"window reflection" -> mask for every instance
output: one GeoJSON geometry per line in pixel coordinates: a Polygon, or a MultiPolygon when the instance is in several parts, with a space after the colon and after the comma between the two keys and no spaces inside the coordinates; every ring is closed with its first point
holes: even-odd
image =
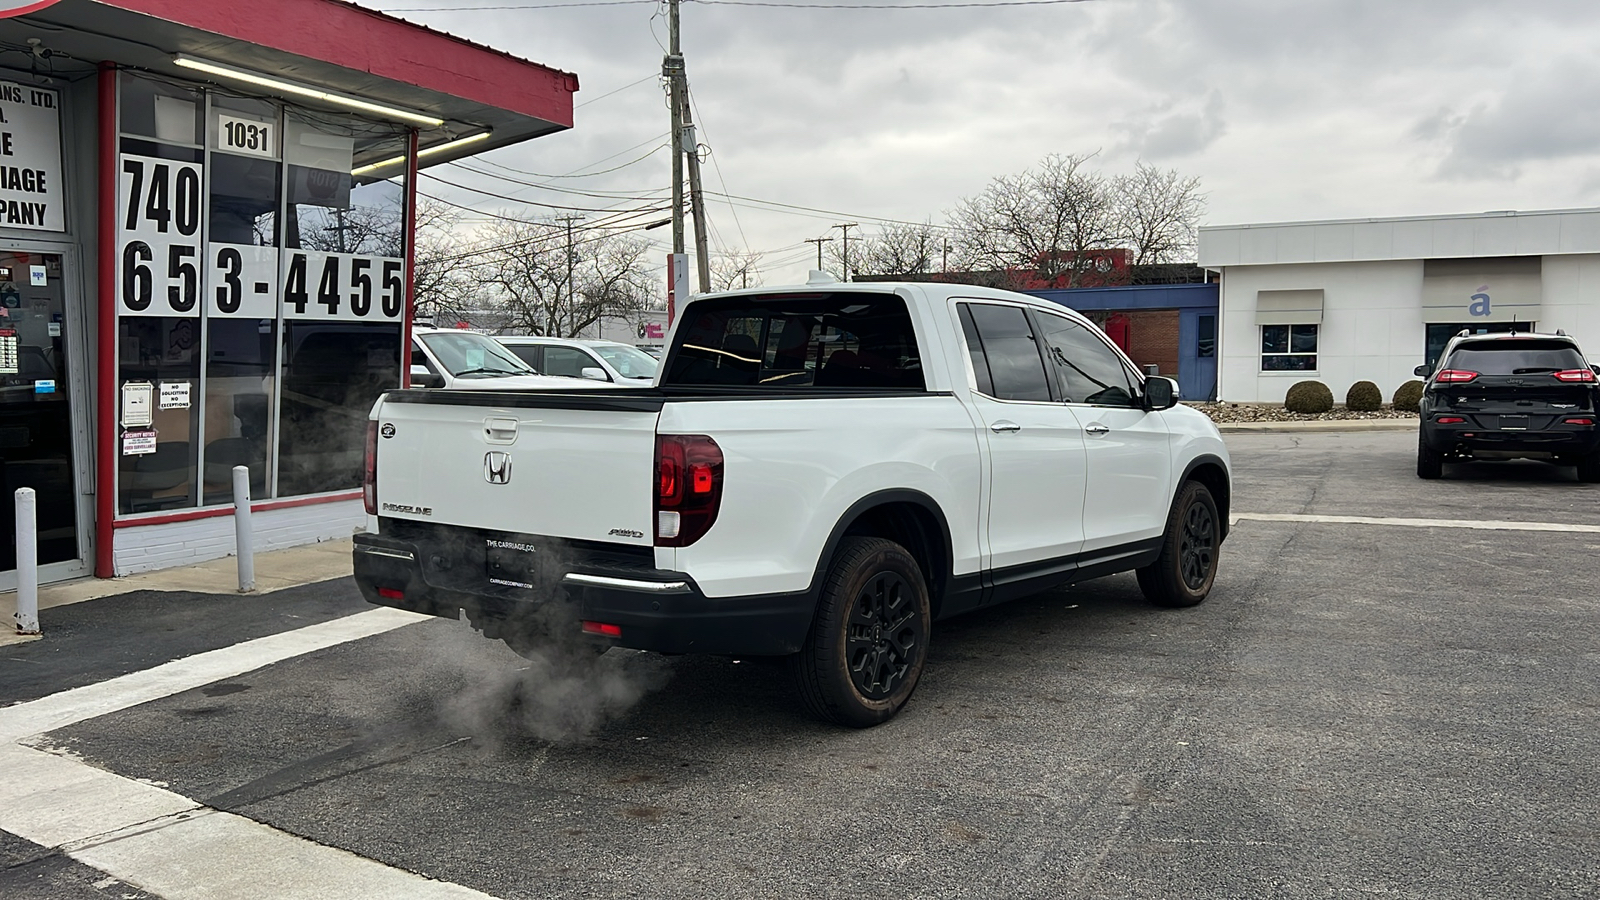
{"type": "Polygon", "coordinates": [[[208,347],[206,357],[206,387],[204,469],[205,503],[226,503],[232,500],[232,468],[240,464],[249,467],[251,497],[257,499],[268,496],[268,453],[270,445],[271,405],[274,376],[275,325],[272,319],[212,319],[208,325],[208,347]]]}
{"type": "Polygon", "coordinates": [[[129,317],[119,321],[119,388],[130,383],[151,385],[151,425],[131,427],[127,431],[155,430],[155,450],[149,453],[125,453],[119,448],[119,512],[134,513],[194,506],[197,454],[194,438],[198,415],[194,388],[199,376],[199,319],[171,317],[129,317]],[[161,385],[187,385],[188,399],[181,407],[173,403],[162,409],[161,385]]]}
{"type": "Polygon", "coordinates": [[[358,488],[361,484],[367,414],[380,393],[400,386],[400,325],[291,320],[285,323],[283,378],[280,420],[278,494],[284,496],[358,488]]]}

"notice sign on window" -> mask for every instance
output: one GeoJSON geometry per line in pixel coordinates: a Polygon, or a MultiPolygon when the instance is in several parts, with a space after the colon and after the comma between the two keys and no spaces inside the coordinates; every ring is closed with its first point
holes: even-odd
{"type": "Polygon", "coordinates": [[[159,409],[186,409],[190,407],[191,385],[187,380],[179,382],[161,382],[159,389],[159,409]]]}
{"type": "Polygon", "coordinates": [[[121,412],[121,423],[126,428],[134,429],[147,427],[153,424],[153,412],[152,403],[154,392],[153,384],[147,382],[130,382],[122,384],[121,412]]]}
{"type": "Polygon", "coordinates": [[[56,91],[0,80],[0,226],[39,231],[64,231],[61,138],[58,95],[56,91]]]}
{"type": "Polygon", "coordinates": [[[126,456],[154,454],[157,450],[157,432],[153,430],[125,431],[122,436],[122,454],[126,456]]]}

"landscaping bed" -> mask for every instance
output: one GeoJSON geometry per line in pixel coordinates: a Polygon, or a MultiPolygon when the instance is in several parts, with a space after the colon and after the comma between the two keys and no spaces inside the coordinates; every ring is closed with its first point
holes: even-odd
{"type": "Polygon", "coordinates": [[[1325,421],[1396,419],[1417,419],[1417,412],[1397,411],[1387,404],[1380,410],[1363,412],[1349,410],[1340,405],[1325,413],[1305,414],[1290,412],[1281,404],[1185,402],[1185,404],[1206,414],[1217,423],[1325,421]]]}

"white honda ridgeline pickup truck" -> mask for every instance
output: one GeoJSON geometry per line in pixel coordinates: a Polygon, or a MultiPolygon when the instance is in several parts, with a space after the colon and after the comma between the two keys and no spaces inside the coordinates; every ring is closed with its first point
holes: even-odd
{"type": "Polygon", "coordinates": [[[355,536],[353,572],[371,603],[457,619],[463,609],[474,626],[522,651],[536,646],[552,602],[577,615],[569,627],[616,646],[669,653],[788,657],[797,691],[813,714],[859,728],[887,721],[907,702],[926,664],[932,622],[1070,582],[1134,570],[1147,598],[1164,607],[1197,605],[1211,589],[1228,521],[1230,474],[1227,450],[1208,417],[1176,404],[1176,383],[1144,375],[1086,318],[1047,301],[1008,292],[952,284],[818,283],[698,296],[683,307],[655,386],[586,392],[391,391],[371,411],[366,462],[367,533],[355,536]]]}

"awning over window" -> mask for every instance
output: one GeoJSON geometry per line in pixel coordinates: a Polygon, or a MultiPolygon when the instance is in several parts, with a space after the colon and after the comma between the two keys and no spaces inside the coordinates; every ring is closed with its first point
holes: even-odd
{"type": "Polygon", "coordinates": [[[1260,325],[1303,324],[1321,324],[1325,292],[1321,289],[1304,289],[1300,290],[1262,290],[1257,292],[1256,323],[1260,325]]]}
{"type": "Polygon", "coordinates": [[[1542,257],[1506,257],[1457,259],[1425,260],[1422,305],[1423,322],[1427,323],[1518,322],[1535,322],[1540,318],[1542,298],[1542,257]]]}

